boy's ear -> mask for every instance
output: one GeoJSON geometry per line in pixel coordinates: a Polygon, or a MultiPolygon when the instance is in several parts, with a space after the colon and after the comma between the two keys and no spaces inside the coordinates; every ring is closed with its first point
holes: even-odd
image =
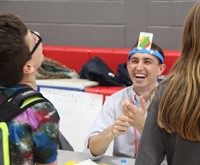
{"type": "Polygon", "coordinates": [[[130,62],[128,60],[126,64],[127,70],[129,70],[130,64],[130,62]]]}
{"type": "Polygon", "coordinates": [[[166,67],[166,65],[164,64],[160,64],[159,69],[160,67],[160,71],[159,75],[160,75],[165,71],[166,67]]]}
{"type": "Polygon", "coordinates": [[[31,65],[33,64],[28,63],[30,64],[25,64],[23,68],[23,72],[26,74],[30,74],[34,72],[35,72],[35,68],[31,65]]]}

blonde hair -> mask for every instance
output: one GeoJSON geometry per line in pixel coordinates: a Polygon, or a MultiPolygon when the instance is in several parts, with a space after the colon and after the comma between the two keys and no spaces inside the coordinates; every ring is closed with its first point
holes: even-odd
{"type": "Polygon", "coordinates": [[[193,141],[200,141],[200,2],[197,2],[190,10],[186,18],[183,32],[182,37],[182,51],[180,59],[177,62],[172,69],[165,81],[163,81],[163,84],[167,84],[167,88],[161,100],[158,113],[158,117],[157,121],[159,126],[169,132],[175,132],[179,134],[182,138],[193,141]]]}

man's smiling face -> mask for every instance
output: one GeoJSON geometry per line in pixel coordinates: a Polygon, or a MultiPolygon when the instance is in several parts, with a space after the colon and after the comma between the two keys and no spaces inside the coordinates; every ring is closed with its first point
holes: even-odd
{"type": "Polygon", "coordinates": [[[127,63],[127,67],[132,81],[134,85],[134,88],[143,88],[150,89],[154,88],[157,83],[157,79],[160,74],[162,73],[162,69],[161,68],[162,64],[160,64],[158,58],[153,55],[152,55],[145,53],[135,53],[135,54],[131,56],[129,61],[127,63]]]}

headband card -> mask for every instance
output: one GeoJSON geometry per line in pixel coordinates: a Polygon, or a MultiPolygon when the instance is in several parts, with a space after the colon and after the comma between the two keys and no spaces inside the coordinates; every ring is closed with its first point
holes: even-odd
{"type": "Polygon", "coordinates": [[[146,48],[144,49],[150,50],[151,48],[153,37],[153,33],[141,32],[140,33],[138,44],[137,49],[141,49],[146,48]]]}

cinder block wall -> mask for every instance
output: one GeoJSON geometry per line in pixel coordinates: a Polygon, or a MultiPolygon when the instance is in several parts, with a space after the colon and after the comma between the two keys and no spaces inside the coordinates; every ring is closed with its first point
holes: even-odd
{"type": "Polygon", "coordinates": [[[158,43],[163,49],[173,49],[177,50],[181,48],[181,41],[182,29],[186,15],[191,7],[196,1],[164,0],[157,1],[147,0],[0,0],[0,13],[11,12],[20,16],[28,25],[32,29],[40,32],[44,40],[44,44],[49,45],[60,45],[81,46],[104,47],[125,47],[130,48],[138,38],[140,31],[150,32],[154,33],[154,42],[158,43]]]}

